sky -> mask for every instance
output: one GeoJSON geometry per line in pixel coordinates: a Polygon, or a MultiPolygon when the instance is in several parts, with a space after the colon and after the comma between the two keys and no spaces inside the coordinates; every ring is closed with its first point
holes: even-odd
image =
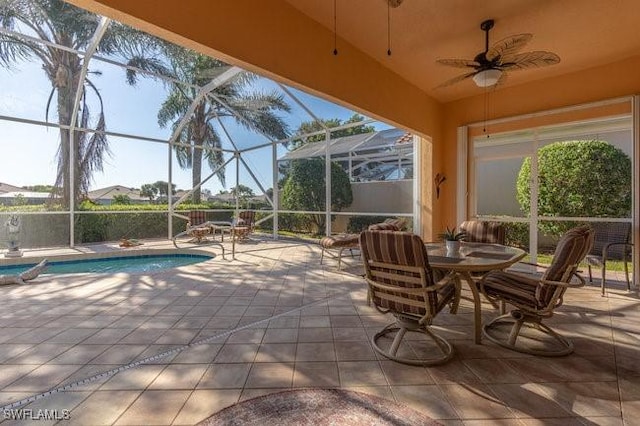
{"type": "MultiPolygon", "coordinates": [[[[1,116],[32,120],[45,121],[46,103],[52,88],[39,62],[19,62],[11,71],[0,67],[0,166],[0,182],[18,186],[42,184],[49,185],[55,183],[59,129],[7,121],[1,116]]],[[[142,77],[134,88],[126,84],[124,70],[114,65],[93,59],[90,64],[91,80],[99,90],[103,101],[108,131],[168,140],[171,130],[160,128],[157,123],[157,111],[169,92],[160,82],[142,77]]],[[[103,172],[97,172],[93,177],[92,189],[116,185],[138,188],[142,185],[160,180],[167,181],[168,145],[119,137],[109,137],[110,155],[106,156],[103,172]]],[[[272,148],[268,147],[247,153],[243,157],[266,190],[273,186],[272,166],[272,148]]],[[[352,115],[352,111],[297,90],[291,89],[318,117],[346,120],[352,115]]],[[[232,119],[224,122],[232,138],[240,149],[267,143],[267,138],[238,126],[232,119]]],[[[292,131],[305,121],[312,118],[285,94],[285,98],[292,107],[292,114],[283,115],[292,131]]],[[[233,161],[226,169],[227,185],[224,189],[215,177],[202,186],[214,193],[235,186],[235,165],[233,161]]],[[[191,188],[191,170],[181,170],[174,160],[173,165],[173,181],[179,189],[191,188]]],[[[260,192],[259,187],[241,166],[240,183],[260,192]]],[[[259,79],[255,86],[256,91],[269,91],[277,88],[276,84],[266,79],[259,79]]],[[[55,98],[50,111],[49,121],[56,123],[55,98]]],[[[97,97],[89,98],[91,111],[97,112],[97,97]]],[[[278,158],[287,151],[282,147],[278,147],[278,158]]],[[[380,122],[375,128],[382,129],[390,127],[380,122]]],[[[223,134],[223,146],[231,147],[223,134]]],[[[204,171],[203,178],[211,172],[204,171]]]]}

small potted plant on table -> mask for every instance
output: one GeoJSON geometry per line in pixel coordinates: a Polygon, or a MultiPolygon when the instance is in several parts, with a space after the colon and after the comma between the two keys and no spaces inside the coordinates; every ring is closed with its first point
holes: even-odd
{"type": "Polygon", "coordinates": [[[457,232],[455,227],[451,228],[447,227],[445,232],[439,235],[445,242],[446,248],[448,253],[453,253],[459,251],[460,247],[460,242],[465,240],[467,234],[463,231],[457,232]]]}

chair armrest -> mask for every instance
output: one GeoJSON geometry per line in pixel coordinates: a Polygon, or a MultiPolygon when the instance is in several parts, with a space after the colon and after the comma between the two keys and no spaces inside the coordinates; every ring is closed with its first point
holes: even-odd
{"type": "Polygon", "coordinates": [[[425,288],[425,290],[430,291],[435,291],[449,284],[451,281],[456,279],[457,275],[457,273],[453,271],[449,271],[446,275],[433,285],[425,288]]]}
{"type": "Polygon", "coordinates": [[[633,247],[633,243],[623,242],[614,242],[612,243],[608,243],[604,245],[602,252],[602,259],[604,260],[608,258],[607,254],[610,247],[623,245],[624,246],[628,249],[633,247]]]}
{"type": "Polygon", "coordinates": [[[578,278],[579,282],[563,282],[547,280],[539,280],[540,285],[551,285],[559,287],[572,288],[583,287],[586,283],[583,277],[578,274],[574,272],[572,275],[577,278],[578,278]]]}

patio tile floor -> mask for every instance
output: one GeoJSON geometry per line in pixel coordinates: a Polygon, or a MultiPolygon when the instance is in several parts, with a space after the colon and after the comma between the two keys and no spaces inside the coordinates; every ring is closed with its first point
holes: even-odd
{"type": "MultiPolygon", "coordinates": [[[[548,322],[575,342],[575,354],[561,358],[542,358],[511,352],[486,341],[480,346],[472,342],[472,307],[464,300],[457,316],[444,312],[435,320],[435,328],[453,344],[457,353],[448,364],[424,368],[398,364],[376,354],[368,339],[393,319],[366,306],[366,286],[359,274],[358,259],[346,258],[346,269],[338,272],[332,259],[319,266],[320,251],[317,245],[297,242],[263,240],[256,244],[239,244],[235,261],[218,256],[203,263],[146,274],[111,274],[45,275],[27,286],[0,286],[0,405],[36,396],[36,400],[24,404],[20,408],[70,410],[70,419],[58,423],[120,425],[138,424],[191,425],[236,402],[285,389],[314,387],[341,388],[369,393],[406,404],[447,425],[632,424],[640,415],[640,302],[637,289],[627,293],[621,280],[610,283],[607,297],[602,298],[596,285],[568,291],[564,304],[548,322]],[[44,397],[40,394],[66,385],[71,385],[44,397]]],[[[96,252],[119,249],[107,245],[60,250],[69,253],[96,252]]],[[[490,305],[483,304],[483,319],[496,315],[490,305]]],[[[146,242],[142,248],[169,246],[164,242],[146,242]]],[[[50,254],[39,249],[26,255],[50,254]]]]}

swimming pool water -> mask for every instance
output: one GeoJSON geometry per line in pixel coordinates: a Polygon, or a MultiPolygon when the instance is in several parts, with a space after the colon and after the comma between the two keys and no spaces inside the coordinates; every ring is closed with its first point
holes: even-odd
{"type": "MultiPolygon", "coordinates": [[[[117,272],[134,273],[139,273],[150,272],[193,264],[211,259],[211,257],[201,255],[179,254],[170,254],[168,255],[148,255],[94,259],[87,259],[71,261],[57,261],[49,262],[47,269],[42,273],[49,274],[86,273],[113,273],[117,272]]],[[[35,265],[34,263],[29,265],[22,265],[0,266],[0,274],[19,274],[35,265]]]]}

